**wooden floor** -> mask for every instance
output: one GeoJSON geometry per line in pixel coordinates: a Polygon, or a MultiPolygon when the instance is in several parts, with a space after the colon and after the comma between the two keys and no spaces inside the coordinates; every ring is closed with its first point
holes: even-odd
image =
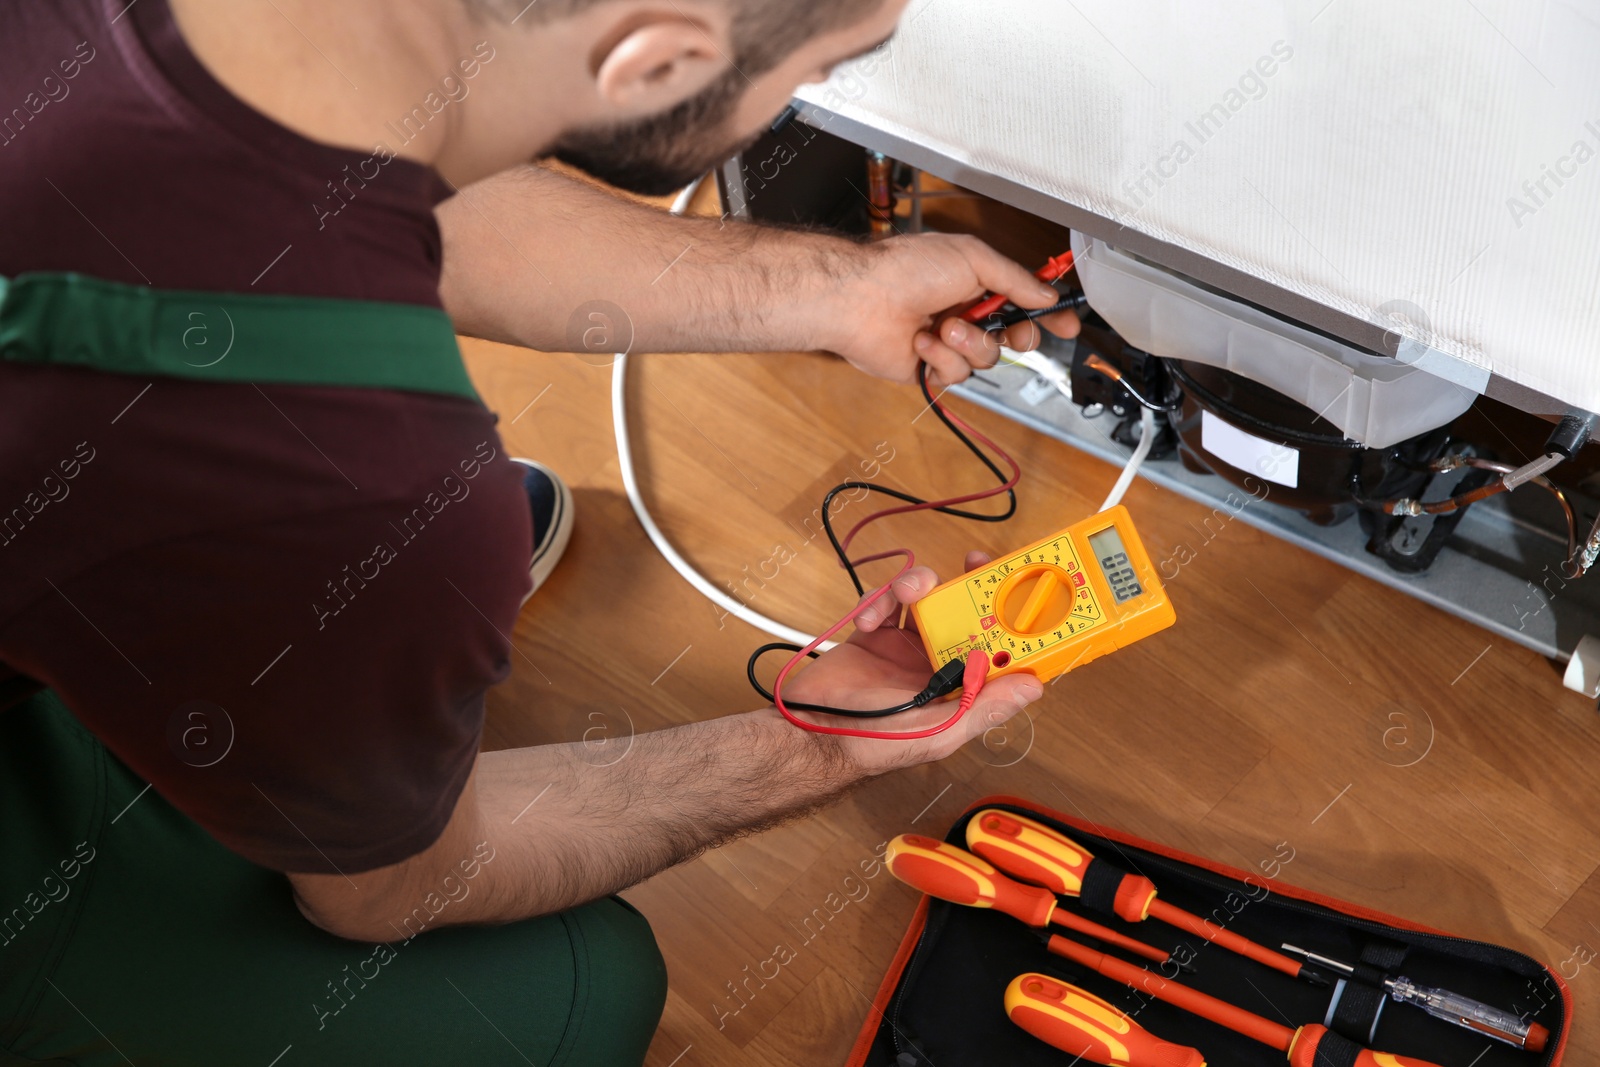
{"type": "MultiPolygon", "coordinates": [[[[916,901],[885,873],[846,896],[845,878],[888,837],[912,828],[939,833],[977,796],[1006,791],[1248,868],[1292,847],[1285,880],[1463,934],[1517,946],[1568,973],[1582,1023],[1567,1063],[1600,1062],[1600,959],[1580,966],[1600,945],[1600,725],[1594,703],[1561,689],[1557,670],[1539,656],[1235,521],[1221,525],[1199,506],[1140,481],[1126,498],[1153,555],[1189,558],[1168,588],[1179,613],[1176,627],[1067,676],[1033,708],[1032,723],[938,764],[877,781],[822,815],[719,849],[626,894],[651,919],[671,969],[670,1001],[648,1062],[654,1067],[812,1067],[843,1062],[916,901]],[[741,1001],[729,992],[783,944],[797,954],[778,977],[741,1001]],[[833,892],[849,901],[819,934],[797,925],[833,892]]],[[[755,707],[743,676],[746,654],[764,637],[721,614],[672,571],[650,545],[622,495],[609,413],[610,368],[594,357],[552,356],[467,341],[468,364],[513,453],[544,459],[576,488],[578,524],[568,556],[519,620],[515,677],[492,694],[488,743],[493,747],[612,737],[620,757],[630,733],[755,707]]],[[[628,392],[640,471],[656,518],[683,552],[717,583],[738,583],[758,610],[806,628],[830,622],[853,601],[826,547],[803,526],[825,490],[872,456],[886,457],[884,481],[912,492],[945,495],[982,484],[982,475],[909,389],[877,383],[822,355],[637,356],[628,392]]],[[[1089,514],[1114,480],[1114,469],[992,414],[961,409],[1023,463],[1018,517],[1000,527],[929,515],[890,520],[870,536],[876,545],[913,545],[921,559],[951,572],[966,548],[1011,548],[1089,514]]]]}

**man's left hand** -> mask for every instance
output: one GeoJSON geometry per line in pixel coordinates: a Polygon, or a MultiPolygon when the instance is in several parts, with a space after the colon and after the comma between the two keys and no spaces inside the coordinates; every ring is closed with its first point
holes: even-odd
{"type": "MultiPolygon", "coordinates": [[[[783,688],[786,700],[847,708],[893,707],[915,696],[929,682],[931,668],[913,617],[907,619],[907,629],[899,628],[896,621],[902,607],[924,598],[941,583],[930,568],[917,565],[895,580],[886,594],[860,614],[850,637],[800,669],[783,688]]],[[[920,739],[839,737],[838,746],[859,774],[873,775],[946,757],[970,741],[1002,726],[1025,706],[1041,698],[1044,687],[1032,673],[1018,672],[989,680],[964,718],[944,732],[920,739]]],[[[919,709],[870,720],[807,712],[807,716],[822,724],[870,731],[907,732],[930,728],[952,717],[958,705],[942,700],[919,709]]],[[[985,553],[971,552],[966,555],[965,571],[973,571],[991,561],[985,553]]]]}

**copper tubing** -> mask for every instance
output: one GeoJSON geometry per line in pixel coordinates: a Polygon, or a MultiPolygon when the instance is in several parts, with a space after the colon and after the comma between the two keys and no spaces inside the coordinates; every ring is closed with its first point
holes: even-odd
{"type": "Polygon", "coordinates": [[[875,239],[891,236],[894,232],[895,197],[892,180],[894,161],[881,153],[869,151],[867,159],[867,179],[870,208],[869,215],[871,234],[875,239]]]}
{"type": "Polygon", "coordinates": [[[1436,515],[1453,512],[1506,490],[1503,480],[1488,484],[1472,491],[1435,502],[1425,503],[1408,498],[1385,501],[1373,504],[1387,514],[1415,515],[1420,514],[1436,515]]]}
{"type": "Polygon", "coordinates": [[[1085,358],[1084,365],[1088,368],[1094,370],[1103,375],[1112,381],[1121,384],[1123,379],[1123,374],[1118,368],[1111,364],[1096,353],[1091,353],[1085,358]]]}
{"type": "MultiPolygon", "coordinates": [[[[1575,561],[1578,553],[1576,522],[1575,513],[1564,491],[1542,475],[1530,479],[1531,483],[1537,485],[1551,494],[1560,506],[1566,519],[1568,548],[1567,561],[1569,566],[1575,561]]],[[[1466,465],[1479,469],[1490,470],[1503,475],[1508,474],[1516,469],[1511,464],[1474,457],[1464,457],[1459,461],[1466,465]]]]}
{"type": "MultiPolygon", "coordinates": [[[[1436,515],[1450,513],[1505,491],[1504,477],[1518,469],[1509,464],[1472,456],[1451,456],[1429,465],[1429,469],[1440,473],[1460,465],[1501,474],[1502,479],[1465,493],[1428,504],[1408,498],[1366,503],[1370,507],[1375,507],[1387,514],[1421,514],[1436,515]]],[[[1578,555],[1576,516],[1564,491],[1542,474],[1528,480],[1551,494],[1561,508],[1567,524],[1567,552],[1566,563],[1570,569],[1578,555]]],[[[1600,517],[1596,527],[1600,530],[1600,517]]]]}
{"type": "Polygon", "coordinates": [[[1121,386],[1140,405],[1154,412],[1169,413],[1178,410],[1181,405],[1182,394],[1175,400],[1164,405],[1153,403],[1140,394],[1126,379],[1122,371],[1096,353],[1091,353],[1084,359],[1084,366],[1101,374],[1121,386]]]}

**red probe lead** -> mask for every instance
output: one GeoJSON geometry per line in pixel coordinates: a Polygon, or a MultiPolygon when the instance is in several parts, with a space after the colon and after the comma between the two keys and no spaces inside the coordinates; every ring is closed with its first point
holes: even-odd
{"type": "Polygon", "coordinates": [[[986,681],[991,660],[988,653],[980,649],[972,649],[966,658],[962,686],[962,693],[958,707],[957,718],[970,710],[986,681]]]}
{"type": "Polygon", "coordinates": [[[847,550],[854,537],[866,526],[886,516],[924,510],[937,509],[971,502],[1002,494],[1018,485],[1021,475],[1020,467],[1013,458],[992,441],[949,410],[936,397],[932,403],[945,417],[956,424],[971,438],[989,449],[1011,472],[1009,479],[999,485],[974,493],[916,504],[907,504],[879,510],[861,518],[840,540],[841,550],[847,550]]]}
{"type": "Polygon", "coordinates": [[[914,556],[909,550],[899,549],[853,560],[854,565],[900,555],[905,557],[906,563],[895,577],[866,597],[844,617],[793,656],[778,673],[772,689],[775,707],[791,723],[809,731],[833,735],[878,739],[900,740],[925,738],[945,731],[962,719],[974,704],[986,680],[990,661],[988,654],[980,650],[974,650],[966,657],[962,685],[962,694],[955,712],[939,725],[919,731],[875,731],[818,725],[798,718],[783,702],[781,690],[784,681],[796,665],[888,591],[891,585],[914,565],[914,556]]]}

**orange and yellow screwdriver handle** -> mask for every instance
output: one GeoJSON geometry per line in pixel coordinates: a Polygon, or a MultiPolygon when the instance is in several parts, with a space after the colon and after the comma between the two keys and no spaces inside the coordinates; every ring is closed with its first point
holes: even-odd
{"type": "Polygon", "coordinates": [[[899,879],[929,895],[961,905],[990,908],[1018,919],[1030,927],[1041,928],[1048,925],[1057,906],[1055,896],[1046,889],[1021,884],[1001,874],[990,864],[967,852],[939,840],[916,834],[903,834],[891,840],[885,853],[888,869],[899,879]]]}
{"type": "Polygon", "coordinates": [[[1294,1037],[1294,1030],[1177,982],[1171,981],[1145,968],[1136,966],[1065,937],[1055,935],[1048,938],[1046,945],[1048,952],[1068,959],[1105,977],[1118,982],[1282,1051],[1288,1050],[1294,1037]]]}
{"type": "MultiPolygon", "coordinates": [[[[1288,1061],[1291,1067],[1317,1067],[1319,1047],[1331,1035],[1325,1026],[1318,1024],[1309,1024],[1299,1028],[1290,1047],[1288,1061]]],[[[1438,1067],[1433,1063],[1413,1057],[1396,1055],[1361,1048],[1352,1062],[1352,1067],[1438,1067]]]]}
{"type": "Polygon", "coordinates": [[[1016,977],[1007,988],[1004,1000],[1007,1016],[1020,1028],[1056,1048],[1091,1063],[1114,1067],[1206,1067],[1206,1060],[1196,1049],[1163,1041],[1150,1034],[1119,1009],[1085,990],[1042,974],[1028,973],[1016,977]]]}
{"type": "Polygon", "coordinates": [[[1055,830],[1031,819],[996,809],[985,809],[974,815],[967,825],[966,838],[969,849],[1017,877],[1046,888],[1059,895],[1079,897],[1089,866],[1096,859],[1091,853],[1055,830]]]}
{"type": "Polygon", "coordinates": [[[982,859],[962,849],[922,835],[903,834],[890,841],[886,853],[886,864],[894,877],[931,896],[957,904],[991,909],[1016,918],[1035,929],[1054,923],[1162,964],[1170,958],[1168,953],[1058,907],[1056,896],[1047,889],[1014,881],[982,859]]]}
{"type": "Polygon", "coordinates": [[[1204,993],[1058,935],[1049,937],[1046,948],[1053,954],[1067,958],[1103,976],[1287,1053],[1290,1067],[1317,1067],[1317,1052],[1326,1042],[1341,1046],[1340,1053],[1354,1053],[1354,1059],[1326,1056],[1326,1062],[1350,1063],[1355,1067],[1438,1067],[1421,1059],[1361,1049],[1319,1024],[1308,1024],[1293,1030],[1204,993]]]}
{"type": "MultiPolygon", "coordinates": [[[[969,819],[965,837],[972,851],[1013,876],[1066,896],[1080,896],[1092,864],[1102,863],[1078,843],[1050,827],[1029,818],[996,809],[984,809],[969,819]]],[[[1120,875],[1112,907],[1117,916],[1128,922],[1139,922],[1152,917],[1293,977],[1300,977],[1303,963],[1258,944],[1205,919],[1160,900],[1150,879],[1101,867],[1120,875]]]]}

